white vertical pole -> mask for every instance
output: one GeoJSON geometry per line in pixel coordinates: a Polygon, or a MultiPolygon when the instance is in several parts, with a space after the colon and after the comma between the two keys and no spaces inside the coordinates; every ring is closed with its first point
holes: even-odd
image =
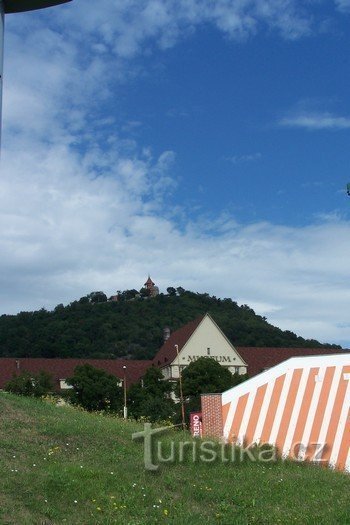
{"type": "Polygon", "coordinates": [[[0,0],[0,147],[1,145],[1,138],[2,116],[2,95],[3,75],[3,65],[4,43],[4,5],[3,0],[0,0]]]}

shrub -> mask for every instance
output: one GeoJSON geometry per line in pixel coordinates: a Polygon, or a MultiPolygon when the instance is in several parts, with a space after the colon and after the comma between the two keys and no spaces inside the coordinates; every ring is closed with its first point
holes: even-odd
{"type": "Polygon", "coordinates": [[[52,377],[49,373],[45,371],[41,371],[36,374],[32,374],[27,371],[22,371],[19,375],[14,375],[12,379],[6,384],[5,389],[8,391],[18,395],[21,395],[37,397],[41,397],[46,395],[53,390],[53,384],[52,377]]]}

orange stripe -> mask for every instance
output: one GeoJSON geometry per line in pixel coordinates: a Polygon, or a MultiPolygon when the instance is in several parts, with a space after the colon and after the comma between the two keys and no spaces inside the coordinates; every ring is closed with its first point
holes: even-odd
{"type": "Polygon", "coordinates": [[[340,447],[338,457],[336,463],[336,467],[343,470],[345,468],[348,455],[350,446],[350,408],[347,415],[347,420],[346,418],[347,423],[344,430],[340,447]]]}
{"type": "Polygon", "coordinates": [[[222,406],[222,416],[223,428],[225,425],[227,417],[231,404],[231,402],[229,402],[222,406]]]}
{"type": "Polygon", "coordinates": [[[239,429],[241,424],[244,412],[247,402],[249,394],[247,393],[239,398],[233,420],[229,435],[229,442],[235,442],[238,436],[239,429]]]}
{"type": "Polygon", "coordinates": [[[302,369],[295,369],[293,373],[292,379],[290,385],[289,391],[287,395],[285,405],[278,432],[276,440],[276,447],[282,452],[285,441],[292,413],[294,406],[297,393],[301,378],[302,373],[302,369]]]}
{"type": "Polygon", "coordinates": [[[307,446],[304,460],[312,460],[315,454],[316,450],[316,443],[317,443],[324,415],[324,411],[330,391],[335,370],[335,366],[331,367],[327,367],[324,378],[318,403],[315,414],[315,416],[310,435],[309,443],[303,445],[307,446]]]}
{"type": "Polygon", "coordinates": [[[282,389],[286,374],[282,374],[284,375],[278,377],[275,382],[265,420],[261,436],[261,443],[267,443],[269,439],[271,432],[276,412],[282,389]]]}
{"type": "Polygon", "coordinates": [[[343,373],[349,373],[350,367],[343,367],[342,373],[336,395],[332,412],[325,441],[326,445],[322,454],[322,459],[325,462],[329,462],[336,434],[341,413],[343,405],[345,401],[345,397],[348,381],[343,379],[343,373]]]}
{"type": "Polygon", "coordinates": [[[290,456],[295,459],[297,458],[300,450],[300,446],[304,431],[309,412],[310,407],[316,384],[315,380],[315,376],[319,373],[319,368],[311,368],[309,374],[304,394],[299,413],[291,445],[290,456]]]}
{"type": "Polygon", "coordinates": [[[245,438],[247,445],[251,444],[253,439],[260,412],[265,394],[267,386],[267,384],[263,384],[258,388],[250,415],[245,436],[245,438]]]}

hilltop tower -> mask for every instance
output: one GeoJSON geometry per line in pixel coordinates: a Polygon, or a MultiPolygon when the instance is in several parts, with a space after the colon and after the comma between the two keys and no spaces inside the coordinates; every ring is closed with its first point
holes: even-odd
{"type": "Polygon", "coordinates": [[[159,293],[159,289],[155,284],[150,277],[150,275],[148,275],[148,278],[144,285],[145,288],[149,291],[149,295],[150,297],[154,297],[158,295],[159,293]]]}

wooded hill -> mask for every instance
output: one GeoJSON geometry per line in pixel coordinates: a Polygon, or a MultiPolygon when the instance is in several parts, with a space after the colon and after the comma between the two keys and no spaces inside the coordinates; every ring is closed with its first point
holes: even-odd
{"type": "Polygon", "coordinates": [[[0,320],[0,357],[42,357],[109,358],[124,357],[142,359],[148,359],[153,357],[162,344],[164,327],[169,326],[172,332],[198,316],[208,312],[233,344],[239,346],[306,347],[330,346],[337,349],[341,346],[322,344],[315,340],[306,340],[290,331],[284,331],[270,324],[246,305],[239,305],[230,299],[220,299],[204,294],[194,293],[178,288],[176,293],[173,288],[170,295],[161,294],[155,297],[138,297],[130,301],[130,291],[122,292],[119,302],[107,302],[100,291],[98,296],[91,294],[66,306],[59,305],[52,311],[41,310],[33,312],[22,312],[16,315],[1,315],[0,320]],[[97,298],[103,302],[94,302],[97,298]]]}

